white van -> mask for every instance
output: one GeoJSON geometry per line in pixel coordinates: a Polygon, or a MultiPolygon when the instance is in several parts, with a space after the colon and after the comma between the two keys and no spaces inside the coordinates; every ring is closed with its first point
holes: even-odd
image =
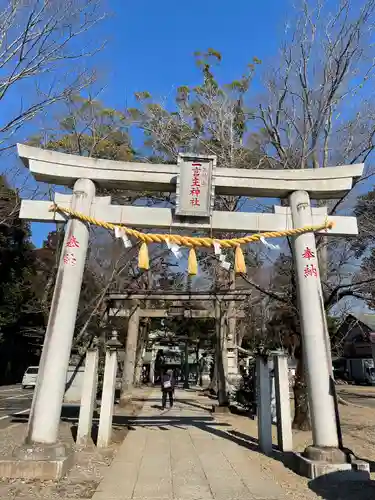
{"type": "Polygon", "coordinates": [[[31,366],[29,367],[28,367],[24,374],[22,381],[22,389],[24,389],[28,387],[34,388],[36,385],[39,367],[37,366],[31,366]]]}

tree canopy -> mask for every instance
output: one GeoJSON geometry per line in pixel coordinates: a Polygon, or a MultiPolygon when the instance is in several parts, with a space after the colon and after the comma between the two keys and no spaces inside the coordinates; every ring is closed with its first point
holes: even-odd
{"type": "Polygon", "coordinates": [[[9,216],[18,194],[8,186],[4,178],[0,175],[0,185],[2,208],[8,215],[6,222],[0,223],[0,356],[2,360],[0,371],[0,380],[7,381],[16,379],[25,368],[30,360],[30,351],[33,351],[33,339],[35,330],[43,320],[38,305],[38,299],[33,285],[36,273],[36,259],[33,246],[30,240],[30,230],[28,224],[18,219],[17,211],[11,218],[9,216]]]}

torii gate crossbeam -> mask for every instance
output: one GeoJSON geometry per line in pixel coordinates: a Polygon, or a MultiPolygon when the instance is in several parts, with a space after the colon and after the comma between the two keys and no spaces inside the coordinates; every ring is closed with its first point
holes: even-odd
{"type": "MultiPolygon", "coordinates": [[[[155,191],[172,192],[176,191],[176,179],[179,173],[178,165],[155,164],[131,162],[122,162],[71,155],[18,144],[18,154],[33,175],[36,180],[44,182],[72,187],[78,178],[89,178],[98,186],[109,189],[146,190],[155,191]]],[[[277,197],[282,198],[287,197],[293,191],[304,190],[308,191],[312,199],[338,198],[344,195],[351,189],[353,181],[361,177],[363,170],[363,164],[342,166],[321,169],[277,170],[221,168],[216,169],[215,188],[217,194],[239,196],[277,197]]],[[[185,155],[193,158],[197,155],[185,155]]]]}

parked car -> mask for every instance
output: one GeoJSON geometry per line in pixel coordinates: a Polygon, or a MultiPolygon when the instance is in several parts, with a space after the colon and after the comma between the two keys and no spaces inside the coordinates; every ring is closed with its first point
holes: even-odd
{"type": "Polygon", "coordinates": [[[28,367],[24,374],[22,381],[22,389],[24,389],[28,387],[33,388],[36,386],[37,379],[38,375],[38,371],[39,367],[37,366],[32,366],[28,367]]]}

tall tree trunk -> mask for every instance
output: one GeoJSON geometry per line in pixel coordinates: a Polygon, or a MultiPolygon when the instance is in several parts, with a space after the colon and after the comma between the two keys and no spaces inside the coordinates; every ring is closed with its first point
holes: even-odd
{"type": "Polygon", "coordinates": [[[297,361],[296,373],[293,390],[294,394],[295,410],[293,424],[293,429],[304,430],[311,430],[311,424],[308,401],[307,390],[303,358],[302,349],[296,349],[299,351],[297,361]]]}

